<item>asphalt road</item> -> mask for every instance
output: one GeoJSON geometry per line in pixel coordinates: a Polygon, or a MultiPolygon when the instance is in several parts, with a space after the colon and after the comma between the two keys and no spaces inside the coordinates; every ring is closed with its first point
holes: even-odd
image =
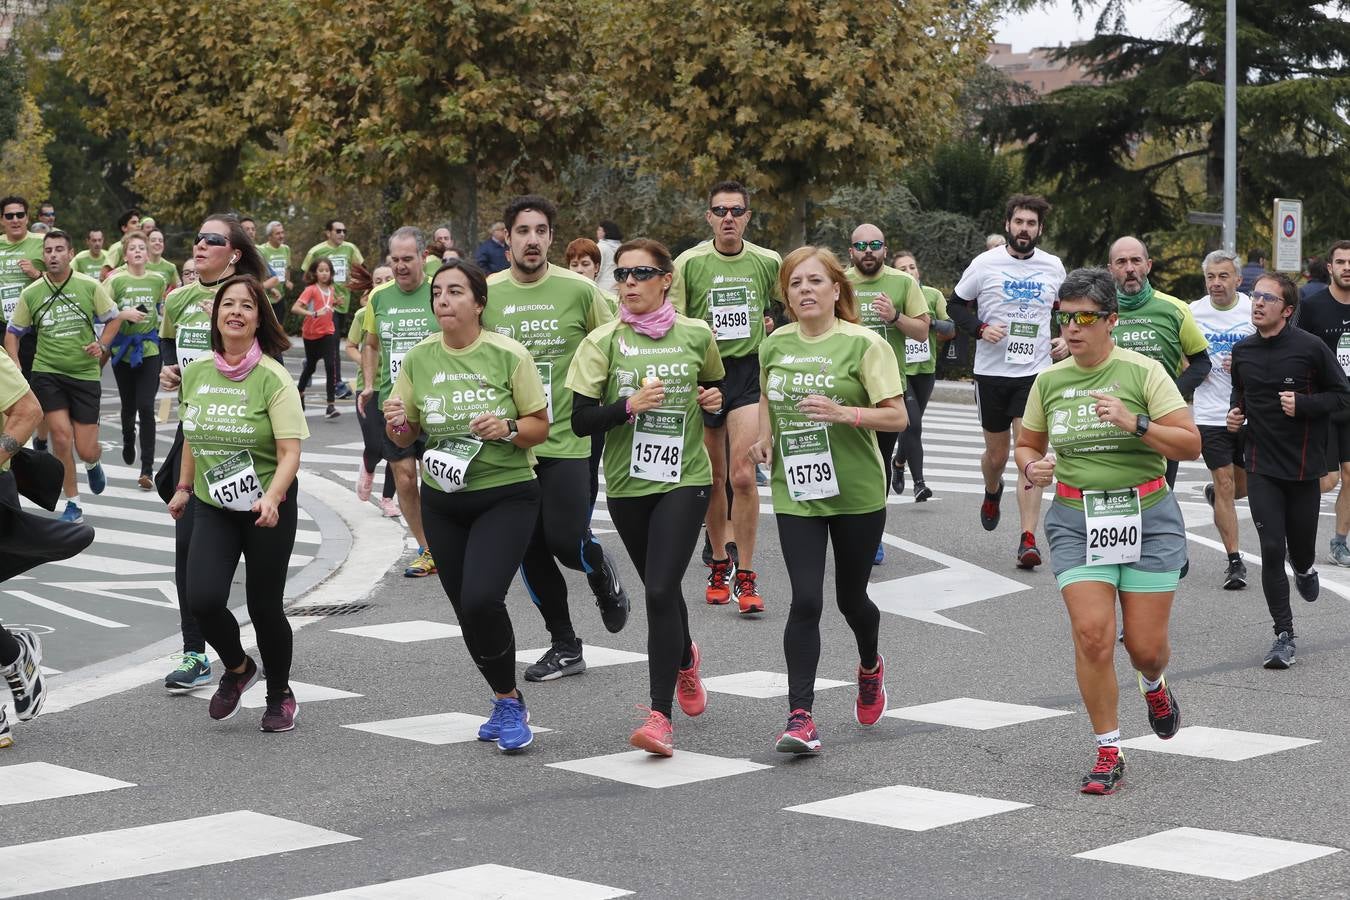
{"type": "MultiPolygon", "coordinates": [[[[1219,590],[1224,561],[1200,493],[1204,469],[1184,465],[1178,487],[1191,535],[1192,567],[1175,604],[1170,682],[1183,709],[1183,732],[1167,746],[1152,739],[1128,663],[1120,653],[1122,730],[1129,739],[1125,785],[1113,797],[1080,796],[1077,782],[1092,762],[1091,731],[1077,696],[1066,617],[1050,572],[1015,569],[1015,514],[1010,493],[1001,530],[987,534],[977,525],[979,437],[972,408],[937,403],[925,423],[931,503],[890,506],[886,560],[873,574],[892,715],[866,730],[852,719],[856,654],[842,617],[828,607],[825,616],[817,711],[825,753],[797,760],[772,750],[788,711],[780,688],[787,582],[771,513],[762,515],[758,571],[768,610],[754,621],[702,602],[703,573],[696,559],[684,583],[711,693],[708,711],[695,721],[676,714],[674,760],[633,759],[626,741],[646,701],[645,620],[639,603],[624,633],[606,634],[580,573],[568,573],[574,617],[592,667],[583,676],[523,688],[538,733],[532,747],[511,757],[465,737],[489,710],[489,695],[454,629],[454,617],[435,579],[405,580],[393,527],[344,494],[355,467],[334,460],[315,491],[351,531],[350,564],[301,602],[363,601],[369,608],[348,615],[298,619],[293,677],[302,712],[294,733],[261,735],[253,708],[222,724],[208,719],[205,698],[166,696],[154,681],[108,691],[66,689],[58,710],[16,729],[16,746],[0,755],[0,799],[10,828],[0,852],[0,897],[45,891],[71,898],[221,897],[683,897],[850,896],[975,897],[1339,897],[1350,893],[1350,829],[1342,808],[1350,631],[1345,622],[1350,574],[1322,563],[1323,598],[1296,608],[1300,662],[1285,673],[1259,668],[1272,636],[1251,555],[1252,587],[1238,593],[1219,590]],[[395,624],[399,642],[347,630],[395,624]]],[[[509,599],[522,658],[531,659],[548,643],[542,621],[517,582],[509,599]]],[[[642,592],[600,503],[595,523],[637,601],[642,592]]],[[[1244,511],[1244,543],[1256,545],[1244,511]]]]}

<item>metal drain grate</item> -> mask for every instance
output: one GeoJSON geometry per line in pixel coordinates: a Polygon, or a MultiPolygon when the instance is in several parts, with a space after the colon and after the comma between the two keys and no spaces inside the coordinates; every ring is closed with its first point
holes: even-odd
{"type": "Polygon", "coordinates": [[[287,615],[321,616],[319,617],[349,615],[372,608],[373,604],[355,602],[339,604],[325,604],[293,607],[287,611],[287,615]]]}

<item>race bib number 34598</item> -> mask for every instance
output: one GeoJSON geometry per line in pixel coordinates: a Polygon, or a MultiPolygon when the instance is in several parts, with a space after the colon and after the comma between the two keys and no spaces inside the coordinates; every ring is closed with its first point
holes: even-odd
{"type": "Polygon", "coordinates": [[[712,321],[712,329],[718,341],[745,339],[751,337],[750,308],[746,287],[721,287],[709,289],[709,305],[712,321]]]}

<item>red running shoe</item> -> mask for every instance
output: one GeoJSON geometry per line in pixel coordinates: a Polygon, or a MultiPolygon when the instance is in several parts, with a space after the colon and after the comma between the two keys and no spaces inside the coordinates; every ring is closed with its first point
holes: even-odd
{"type": "Polygon", "coordinates": [[[1102,795],[1114,793],[1123,778],[1125,767],[1123,755],[1118,746],[1106,746],[1098,748],[1096,764],[1089,774],[1082,778],[1081,793],[1102,795]]]}
{"type": "Polygon", "coordinates": [[[870,726],[876,724],[887,709],[887,694],[884,682],[884,660],[878,652],[877,659],[877,672],[865,674],[860,666],[857,673],[858,692],[855,704],[855,718],[861,725],[870,726]]]}
{"type": "Polygon", "coordinates": [[[708,586],[706,590],[706,602],[710,605],[724,605],[730,602],[730,592],[729,581],[732,577],[733,567],[730,559],[714,560],[709,567],[708,586]]]}
{"type": "Polygon", "coordinates": [[[1036,545],[1034,534],[1030,532],[1023,532],[1020,541],[1017,557],[1017,567],[1024,569],[1031,569],[1042,564],[1042,557],[1036,545]]]}
{"type": "Polygon", "coordinates": [[[676,696],[680,707],[688,717],[696,717],[705,711],[707,703],[707,694],[699,673],[701,661],[701,655],[696,643],[691,643],[692,661],[690,667],[678,669],[677,676],[676,696]]]}
{"type": "Polygon", "coordinates": [[[756,588],[756,576],[753,571],[738,569],[735,574],[735,585],[734,592],[739,605],[739,612],[743,615],[764,612],[764,601],[756,588]]]}
{"type": "Polygon", "coordinates": [[[648,709],[648,720],[630,736],[630,744],[637,748],[658,756],[669,757],[673,756],[673,728],[669,718],[659,712],[648,709]]]}
{"type": "Polygon", "coordinates": [[[776,751],[797,754],[815,754],[821,751],[821,742],[811,712],[803,709],[796,709],[791,712],[785,729],[776,743],[776,751]]]}

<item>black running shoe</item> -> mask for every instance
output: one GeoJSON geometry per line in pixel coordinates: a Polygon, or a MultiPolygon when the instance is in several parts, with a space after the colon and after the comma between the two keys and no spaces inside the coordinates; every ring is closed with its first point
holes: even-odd
{"type": "Polygon", "coordinates": [[[1018,568],[1030,570],[1042,564],[1041,555],[1032,532],[1023,532],[1020,540],[1017,558],[1017,564],[1018,568]]]}
{"type": "Polygon", "coordinates": [[[124,434],[123,438],[122,457],[125,464],[130,465],[135,462],[136,455],[135,438],[134,434],[124,434]]]}
{"type": "Polygon", "coordinates": [[[1114,793],[1122,780],[1125,768],[1123,755],[1118,746],[1098,747],[1096,763],[1091,771],[1082,778],[1081,793],[1102,795],[1114,793]]]}
{"type": "Polygon", "coordinates": [[[1001,483],[996,493],[991,494],[986,492],[980,508],[980,520],[983,527],[986,531],[992,531],[997,528],[1000,520],[1000,503],[1005,487],[1001,483]]]}
{"type": "Polygon", "coordinates": [[[1248,572],[1244,562],[1239,559],[1230,561],[1227,568],[1223,585],[1224,590],[1242,590],[1247,586],[1248,572]]]}
{"type": "Polygon", "coordinates": [[[586,669],[586,664],[582,655],[582,642],[578,638],[571,644],[555,644],[535,663],[526,668],[523,676],[527,681],[536,682],[555,680],[566,676],[582,674],[586,669]]]}
{"type": "Polygon", "coordinates": [[[1304,574],[1295,573],[1296,588],[1299,594],[1305,601],[1312,602],[1318,599],[1320,591],[1320,582],[1318,572],[1313,569],[1304,574]]]}
{"type": "Polygon", "coordinates": [[[915,482],[914,503],[922,503],[927,501],[933,497],[933,492],[922,482],[915,482]]]}
{"type": "Polygon", "coordinates": [[[892,466],[891,486],[894,493],[903,497],[905,486],[905,463],[897,459],[892,466]]]}
{"type": "Polygon", "coordinates": [[[1140,691],[1146,702],[1148,721],[1154,732],[1160,739],[1167,740],[1175,736],[1181,725],[1181,715],[1179,705],[1167,684],[1164,676],[1158,689],[1150,692],[1145,690],[1142,674],[1136,673],[1140,691]]]}
{"type": "Polygon", "coordinates": [[[702,553],[702,560],[705,567],[711,567],[714,557],[710,538],[705,527],[704,536],[704,541],[702,553]]]}
{"type": "Polygon", "coordinates": [[[587,579],[593,592],[605,626],[610,633],[618,633],[622,631],[629,617],[630,602],[619,580],[616,568],[610,556],[602,549],[602,558],[600,568],[587,574],[587,579]]]}
{"type": "Polygon", "coordinates": [[[1264,668],[1281,670],[1290,668],[1296,661],[1296,649],[1294,636],[1288,632],[1281,632],[1275,640],[1263,663],[1264,668]]]}
{"type": "Polygon", "coordinates": [[[1215,504],[1215,489],[1213,483],[1207,483],[1204,487],[1203,492],[1206,501],[1211,508],[1214,508],[1215,504]]]}

